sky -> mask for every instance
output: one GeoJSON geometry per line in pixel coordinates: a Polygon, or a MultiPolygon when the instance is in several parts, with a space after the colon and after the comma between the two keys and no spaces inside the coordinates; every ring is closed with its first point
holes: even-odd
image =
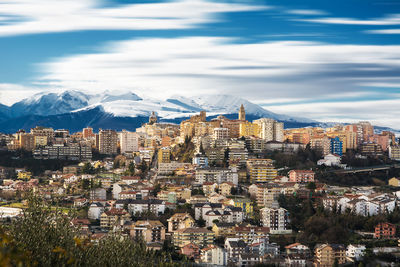
{"type": "Polygon", "coordinates": [[[178,1],[122,0],[1,0],[0,5],[0,103],[8,105],[39,92],[62,91],[72,89],[87,92],[101,92],[106,90],[131,91],[141,96],[164,99],[173,95],[193,96],[203,94],[227,94],[242,97],[276,113],[305,117],[326,122],[348,122],[368,120],[375,124],[400,129],[400,0],[340,0],[332,1],[310,0],[244,0],[233,1],[183,0],[178,1]]]}

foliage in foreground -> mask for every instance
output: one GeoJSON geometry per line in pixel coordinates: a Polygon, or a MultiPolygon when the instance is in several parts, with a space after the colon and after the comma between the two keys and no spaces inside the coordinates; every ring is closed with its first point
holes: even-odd
{"type": "Polygon", "coordinates": [[[142,242],[138,242],[116,235],[111,235],[95,243],[85,239],[79,238],[79,234],[78,229],[71,226],[70,217],[57,210],[53,210],[40,199],[31,196],[28,207],[24,212],[24,216],[11,224],[7,229],[1,229],[0,234],[0,265],[3,266],[181,266],[182,264],[173,263],[169,254],[165,252],[158,252],[146,249],[146,246],[142,242]]]}

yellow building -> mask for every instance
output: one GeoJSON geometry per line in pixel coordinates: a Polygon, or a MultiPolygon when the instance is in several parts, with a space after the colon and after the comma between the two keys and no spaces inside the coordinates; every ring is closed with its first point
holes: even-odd
{"type": "Polygon", "coordinates": [[[229,201],[231,202],[233,206],[238,207],[240,207],[245,214],[246,216],[251,217],[253,216],[253,204],[251,200],[247,198],[234,198],[229,201]]]}
{"type": "Polygon", "coordinates": [[[44,146],[46,146],[48,142],[47,141],[47,136],[35,136],[34,139],[35,147],[44,146]]]}
{"type": "Polygon", "coordinates": [[[17,178],[19,179],[26,180],[31,179],[32,175],[32,173],[31,172],[21,171],[19,172],[18,173],[17,178]]]}
{"type": "Polygon", "coordinates": [[[243,137],[252,136],[259,136],[260,130],[259,125],[249,122],[241,122],[239,128],[240,136],[245,136],[243,137]]]}
{"type": "Polygon", "coordinates": [[[195,225],[195,221],[192,216],[188,213],[177,213],[173,215],[167,220],[168,222],[168,232],[174,232],[178,230],[192,227],[195,225]]]}
{"type": "Polygon", "coordinates": [[[192,243],[200,247],[201,248],[206,247],[214,243],[214,232],[211,231],[205,228],[196,228],[192,227],[194,228],[186,228],[177,230],[173,235],[173,244],[176,246],[181,248],[190,243],[192,243]]]}
{"type": "Polygon", "coordinates": [[[129,213],[122,209],[116,209],[114,208],[110,210],[102,213],[100,217],[100,224],[101,228],[107,229],[111,229],[115,226],[122,225],[127,221],[130,221],[130,217],[129,213]]]}
{"type": "Polygon", "coordinates": [[[276,177],[278,173],[276,169],[273,167],[269,165],[261,164],[257,164],[259,165],[252,165],[248,168],[248,172],[250,177],[250,182],[253,183],[267,182],[271,181],[276,177]]]}
{"type": "Polygon", "coordinates": [[[214,223],[212,227],[212,231],[214,232],[216,238],[221,236],[226,237],[234,237],[235,234],[234,234],[233,230],[236,225],[233,223],[217,222],[219,223],[214,223]]]}
{"type": "Polygon", "coordinates": [[[388,184],[391,186],[396,187],[400,187],[400,179],[398,178],[392,177],[394,178],[389,179],[388,184]]]}
{"type": "Polygon", "coordinates": [[[170,149],[171,148],[165,147],[158,149],[158,164],[163,163],[170,163],[171,161],[170,156],[171,152],[170,149]]]}

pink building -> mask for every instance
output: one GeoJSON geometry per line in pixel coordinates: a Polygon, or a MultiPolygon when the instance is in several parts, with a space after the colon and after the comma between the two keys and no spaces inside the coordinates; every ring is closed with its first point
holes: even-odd
{"type": "Polygon", "coordinates": [[[303,183],[314,182],[314,178],[315,174],[313,171],[309,170],[291,170],[289,173],[289,180],[290,182],[303,183]]]}
{"type": "Polygon", "coordinates": [[[387,151],[387,150],[389,146],[389,135],[379,135],[375,134],[369,137],[369,141],[377,144],[381,146],[382,150],[383,151],[387,151]]]}

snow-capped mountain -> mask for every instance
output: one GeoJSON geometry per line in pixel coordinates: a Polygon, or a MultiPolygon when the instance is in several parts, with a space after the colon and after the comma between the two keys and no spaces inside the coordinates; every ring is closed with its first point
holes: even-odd
{"type": "MultiPolygon", "coordinates": [[[[104,125],[106,120],[122,127],[121,121],[125,121],[129,128],[135,128],[141,125],[136,125],[135,121],[141,122],[150,115],[154,110],[162,121],[171,121],[178,122],[183,119],[195,114],[202,110],[206,111],[208,116],[215,116],[220,114],[234,116],[233,114],[237,114],[241,104],[243,104],[247,115],[253,119],[263,117],[267,117],[290,123],[315,124],[318,122],[303,118],[296,118],[273,113],[257,105],[239,97],[227,95],[204,95],[191,98],[179,96],[174,96],[164,100],[141,97],[132,92],[117,92],[107,91],[101,94],[88,94],[74,90],[57,93],[41,93],[16,103],[10,107],[4,106],[0,111],[4,110],[8,112],[8,116],[3,115],[3,121],[0,125],[0,131],[11,131],[18,127],[25,128],[33,126],[37,123],[59,125],[55,120],[62,118],[67,121],[72,117],[86,124],[94,124],[95,119],[100,128],[113,128],[113,125],[104,125]],[[81,114],[91,114],[94,118],[91,122],[90,118],[86,118],[81,114]]],[[[80,127],[79,121],[72,121],[76,127],[80,127]]],[[[64,128],[70,127],[65,124],[64,128]]]]}
{"type": "Polygon", "coordinates": [[[85,107],[89,104],[90,97],[87,95],[78,91],[65,91],[61,93],[41,93],[37,94],[30,98],[25,99],[11,106],[11,112],[12,116],[16,117],[29,114],[42,115],[57,114],[61,114],[71,112],[71,111],[85,107]]]}

